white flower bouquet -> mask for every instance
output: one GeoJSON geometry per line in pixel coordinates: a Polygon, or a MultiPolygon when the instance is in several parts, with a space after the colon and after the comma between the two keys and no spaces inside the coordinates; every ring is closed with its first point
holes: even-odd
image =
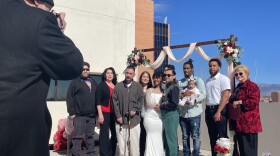
{"type": "Polygon", "coordinates": [[[218,155],[223,156],[228,156],[232,155],[230,153],[230,151],[233,147],[234,143],[229,140],[231,139],[225,138],[221,138],[217,140],[216,143],[214,150],[216,152],[217,152],[218,155]]]}

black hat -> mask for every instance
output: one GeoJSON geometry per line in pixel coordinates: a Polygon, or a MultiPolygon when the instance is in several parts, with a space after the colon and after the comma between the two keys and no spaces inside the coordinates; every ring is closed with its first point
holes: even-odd
{"type": "Polygon", "coordinates": [[[54,5],[54,4],[53,0],[40,0],[43,2],[47,3],[53,7],[54,5]]]}

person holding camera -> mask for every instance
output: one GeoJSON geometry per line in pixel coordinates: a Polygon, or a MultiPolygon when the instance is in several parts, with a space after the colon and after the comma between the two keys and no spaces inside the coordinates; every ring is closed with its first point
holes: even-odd
{"type": "Polygon", "coordinates": [[[2,155],[16,156],[26,154],[30,156],[49,156],[49,147],[48,147],[51,128],[51,118],[46,103],[47,95],[50,83],[50,79],[61,80],[69,80],[78,77],[82,71],[83,63],[83,58],[79,50],[75,45],[68,37],[64,35],[60,28],[55,15],[49,11],[54,5],[53,1],[49,0],[28,1],[22,0],[1,0],[0,3],[0,68],[0,96],[0,122],[1,126],[0,135],[0,150],[2,155]]]}

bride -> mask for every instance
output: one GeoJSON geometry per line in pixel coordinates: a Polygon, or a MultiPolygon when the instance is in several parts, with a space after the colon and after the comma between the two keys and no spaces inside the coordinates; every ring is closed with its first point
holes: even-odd
{"type": "Polygon", "coordinates": [[[153,88],[149,88],[146,93],[146,102],[144,118],[144,126],[146,130],[147,135],[146,136],[146,145],[145,156],[164,156],[164,152],[162,135],[163,131],[161,116],[161,112],[157,110],[154,109],[156,105],[159,105],[162,97],[162,95],[160,87],[161,81],[162,79],[160,74],[156,73],[152,76],[153,82],[154,85],[153,88]]]}

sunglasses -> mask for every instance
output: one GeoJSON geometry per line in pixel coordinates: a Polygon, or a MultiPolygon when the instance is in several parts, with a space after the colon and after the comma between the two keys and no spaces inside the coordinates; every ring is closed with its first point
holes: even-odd
{"type": "Polygon", "coordinates": [[[167,77],[165,76],[170,77],[174,75],[171,74],[163,74],[163,77],[167,77]]]}
{"type": "Polygon", "coordinates": [[[89,71],[89,69],[83,69],[83,71],[89,71]]]}
{"type": "Polygon", "coordinates": [[[235,73],[235,77],[239,76],[237,75],[241,76],[244,74],[241,72],[238,73],[235,73]]]}

